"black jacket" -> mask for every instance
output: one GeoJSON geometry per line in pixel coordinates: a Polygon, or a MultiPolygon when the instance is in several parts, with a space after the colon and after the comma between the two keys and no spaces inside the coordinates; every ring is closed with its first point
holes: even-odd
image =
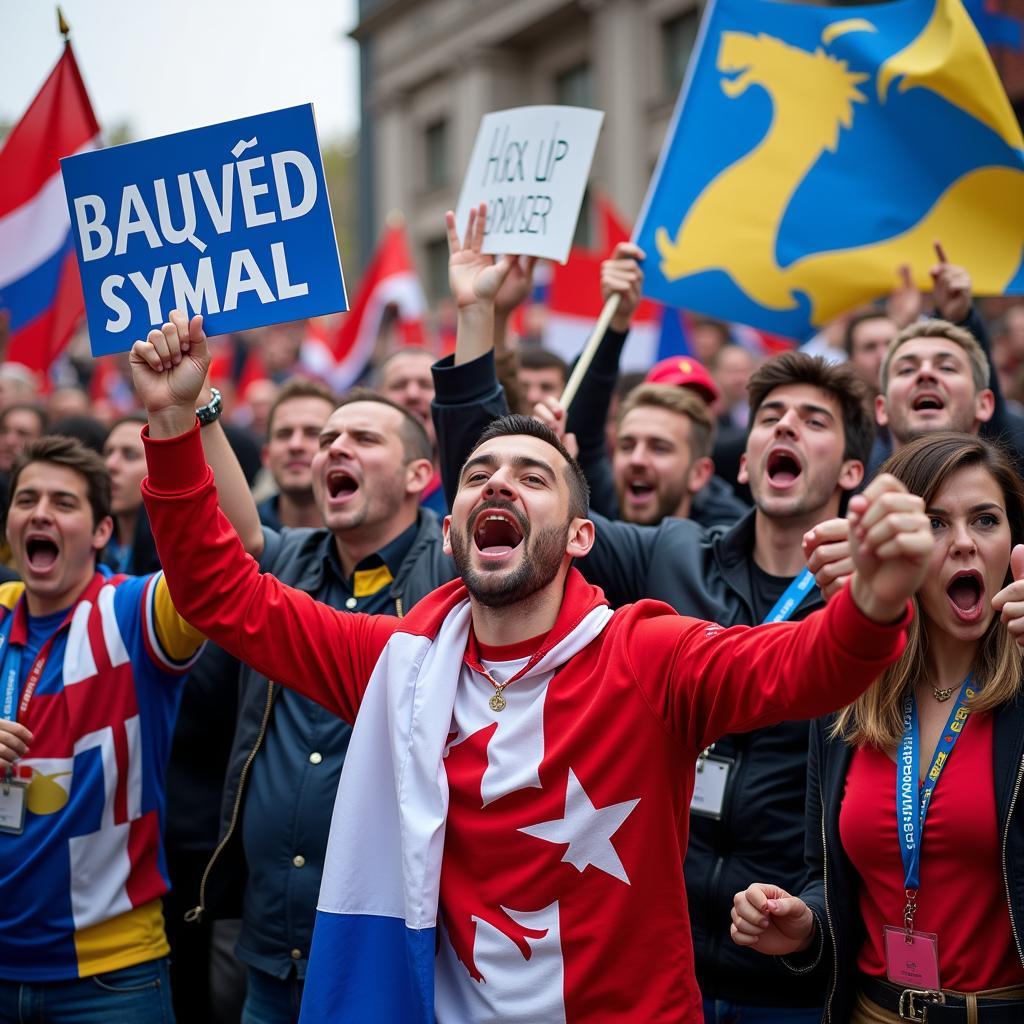
{"type": "MultiPolygon", "coordinates": [[[[808,723],[795,722],[721,739],[715,751],[737,759],[730,776],[722,821],[712,821],[692,816],[686,870],[698,981],[705,996],[739,1003],[788,1006],[815,1006],[822,1002],[821,979],[811,972],[804,981],[794,981],[777,961],[734,945],[728,935],[733,894],[760,877],[785,878],[795,889],[803,879],[802,837],[806,782],[808,723]]],[[[705,530],[690,520],[671,518],[652,528],[591,516],[596,525],[596,542],[589,556],[578,563],[587,579],[601,587],[614,608],[646,597],[665,601],[681,613],[727,625],[756,624],[749,568],[754,545],[754,512],[749,513],[730,529],[705,530]]],[[[456,367],[449,357],[434,366],[435,393],[433,412],[444,482],[449,503],[453,500],[460,468],[485,425],[508,410],[495,378],[491,353],[456,367]]],[[[801,618],[823,604],[815,587],[801,604],[794,618],[801,618]]]]}
{"type": "MultiPolygon", "coordinates": [[[[221,802],[220,838],[202,878],[197,905],[190,915],[197,919],[209,910],[215,917],[239,917],[247,873],[242,843],[241,817],[244,809],[245,785],[269,724],[280,686],[243,663],[242,667],[238,717],[221,802]]],[[[453,561],[443,553],[438,519],[430,510],[420,509],[416,536],[389,589],[397,614],[402,617],[418,600],[456,575],[453,561]]],[[[262,571],[272,573],[283,583],[316,596],[324,573],[321,554],[325,529],[288,529],[278,532],[264,530],[267,544],[260,561],[262,571]]],[[[324,807],[324,814],[330,815],[332,807],[324,807]]],[[[310,907],[310,925],[315,908],[310,907]]]]}
{"type": "MultiPolygon", "coordinates": [[[[611,519],[619,518],[619,506],[606,447],[605,424],[618,375],[619,359],[628,334],[608,329],[569,409],[567,431],[575,433],[579,447],[579,461],[591,488],[591,509],[611,519]]],[[[701,526],[732,526],[750,507],[739,499],[726,479],[715,476],[693,497],[690,518],[701,526]]]]}
{"type": "MultiPolygon", "coordinates": [[[[821,975],[825,981],[826,1001],[823,1022],[846,1023],[854,1005],[857,957],[865,936],[858,910],[858,883],[855,869],[843,851],[839,836],[839,813],[853,749],[841,740],[828,737],[835,715],[812,722],[808,771],[805,840],[807,882],[799,894],[811,909],[818,923],[818,938],[806,953],[782,960],[797,976],[821,975]]],[[[1003,880],[1018,954],[1024,966],[1024,822],[1019,805],[1024,774],[1024,698],[1020,697],[995,712],[993,743],[997,820],[1002,842],[1003,880]]]]}

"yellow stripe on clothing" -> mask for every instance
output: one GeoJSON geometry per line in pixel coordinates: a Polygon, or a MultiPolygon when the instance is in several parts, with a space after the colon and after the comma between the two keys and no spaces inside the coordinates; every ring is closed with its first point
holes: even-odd
{"type": "Polygon", "coordinates": [[[77,956],[79,977],[85,977],[120,969],[168,955],[169,945],[166,938],[161,900],[156,899],[99,924],[77,931],[74,936],[77,956]]]}
{"type": "Polygon", "coordinates": [[[174,607],[165,578],[162,573],[156,582],[153,600],[154,621],[158,641],[164,653],[174,661],[183,662],[192,657],[206,638],[191,626],[179,615],[174,607]]]}
{"type": "Polygon", "coordinates": [[[393,577],[387,566],[383,564],[373,569],[357,570],[353,576],[353,595],[357,598],[372,596],[393,581],[393,577]]]}
{"type": "Polygon", "coordinates": [[[23,582],[9,582],[0,585],[0,606],[10,610],[14,608],[24,591],[25,585],[23,582]]]}

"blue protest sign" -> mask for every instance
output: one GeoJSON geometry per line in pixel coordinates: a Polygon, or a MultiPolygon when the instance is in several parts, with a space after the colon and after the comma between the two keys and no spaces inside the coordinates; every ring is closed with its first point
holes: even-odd
{"type": "Polygon", "coordinates": [[[93,355],[125,351],[165,321],[171,309],[203,314],[206,333],[212,335],[348,309],[311,103],[140,142],[66,158],[61,163],[84,292],[93,355]]]}

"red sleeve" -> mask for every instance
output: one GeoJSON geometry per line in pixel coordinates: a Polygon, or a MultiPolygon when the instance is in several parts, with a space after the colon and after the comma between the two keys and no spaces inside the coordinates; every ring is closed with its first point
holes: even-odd
{"type": "Polygon", "coordinates": [[[639,620],[629,639],[626,652],[634,676],[650,704],[671,731],[698,752],[723,735],[755,729],[782,721],[816,718],[853,702],[904,649],[912,605],[898,624],[878,626],[856,607],[847,587],[824,608],[799,622],[724,629],[712,623],[665,614],[639,620]]]}
{"type": "Polygon", "coordinates": [[[168,440],[154,440],[144,433],[149,474],[141,488],[173,603],[180,615],[196,629],[266,676],[313,699],[347,721],[352,722],[377,659],[398,623],[398,618],[339,612],[259,571],[257,563],[246,553],[236,532],[219,508],[212,470],[207,466],[197,425],[191,432],[168,440]]]}

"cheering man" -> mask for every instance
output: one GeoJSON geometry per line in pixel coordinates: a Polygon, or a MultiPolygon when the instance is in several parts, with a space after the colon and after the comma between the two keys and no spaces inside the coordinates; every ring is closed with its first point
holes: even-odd
{"type": "Polygon", "coordinates": [[[702,1009],[693,971],[682,866],[696,755],[719,735],[787,718],[816,716],[852,701],[903,648],[909,598],[921,580],[933,541],[922,507],[885,476],[851,503],[851,515],[860,528],[852,582],[825,610],[798,623],[731,629],[680,616],[649,600],[615,612],[570,566],[594,544],[584,477],[553,432],[532,420],[513,416],[491,424],[466,461],[443,536],[462,577],[430,594],[404,619],[337,612],[259,572],[222,516],[197,436],[193,406],[209,360],[203,338],[174,350],[170,370],[150,342],[136,342],[131,357],[136,386],[149,414],[147,504],[174,600],[194,625],[272,678],[319,701],[355,725],[337,799],[303,1006],[308,1021],[699,1021],[702,1009]]]}

